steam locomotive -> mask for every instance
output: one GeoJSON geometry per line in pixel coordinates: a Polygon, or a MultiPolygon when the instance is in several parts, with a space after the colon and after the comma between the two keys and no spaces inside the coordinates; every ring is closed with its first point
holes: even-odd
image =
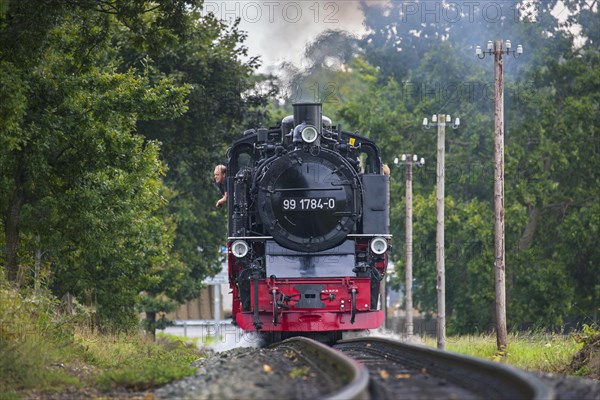
{"type": "Polygon", "coordinates": [[[228,150],[228,274],[233,297],[232,310],[234,320],[244,331],[257,331],[269,341],[279,340],[296,335],[311,335],[319,340],[332,341],[340,339],[344,331],[357,331],[379,327],[384,317],[380,307],[380,288],[387,261],[387,253],[391,237],[389,229],[389,177],[383,174],[379,149],[370,139],[332,125],[331,119],[323,116],[321,103],[293,104],[293,115],[285,117],[277,127],[248,130],[228,150]]]}

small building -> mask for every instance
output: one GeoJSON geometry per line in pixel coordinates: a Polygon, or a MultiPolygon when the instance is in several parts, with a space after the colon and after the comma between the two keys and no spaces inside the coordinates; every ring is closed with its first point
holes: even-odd
{"type": "Polygon", "coordinates": [[[208,278],[203,282],[206,286],[201,289],[198,297],[183,304],[175,311],[166,315],[167,319],[179,321],[192,320],[219,320],[231,317],[232,305],[228,279],[227,249],[224,245],[221,250],[222,258],[220,271],[214,277],[208,278]]]}

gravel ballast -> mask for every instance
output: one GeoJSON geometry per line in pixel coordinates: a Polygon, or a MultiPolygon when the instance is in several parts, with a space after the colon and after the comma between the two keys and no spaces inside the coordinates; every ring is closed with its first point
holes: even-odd
{"type": "Polygon", "coordinates": [[[336,389],[335,385],[312,366],[305,363],[300,355],[291,350],[244,348],[239,348],[220,353],[216,353],[195,363],[198,369],[195,375],[165,386],[155,391],[155,399],[274,399],[278,398],[293,399],[303,399],[319,397],[336,389]]]}
{"type": "MultiPolygon", "coordinates": [[[[239,348],[214,354],[195,363],[198,369],[195,375],[157,389],[154,394],[155,399],[264,399],[298,399],[315,398],[331,392],[335,390],[330,380],[324,378],[314,367],[308,366],[296,352],[288,350],[247,348],[239,348]]],[[[532,373],[554,388],[558,400],[566,400],[585,399],[596,400],[600,399],[600,382],[591,379],[567,377],[562,374],[532,373]]]]}

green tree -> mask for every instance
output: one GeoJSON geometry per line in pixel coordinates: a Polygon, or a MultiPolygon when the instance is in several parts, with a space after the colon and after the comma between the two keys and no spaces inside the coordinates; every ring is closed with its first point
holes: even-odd
{"type": "Polygon", "coordinates": [[[149,139],[161,141],[161,158],[169,168],[164,180],[172,194],[169,204],[169,212],[176,223],[173,250],[186,268],[179,276],[164,287],[165,291],[148,292],[148,301],[156,305],[161,303],[160,297],[168,293],[167,298],[182,302],[198,296],[203,279],[217,272],[220,250],[226,243],[226,212],[215,208],[218,193],[213,180],[214,165],[226,163],[226,151],[230,143],[247,129],[261,126],[266,120],[265,108],[273,89],[267,85],[267,92],[261,92],[260,83],[252,74],[258,65],[258,59],[249,57],[247,62],[238,61],[248,56],[246,48],[241,44],[246,37],[238,29],[238,21],[231,25],[217,19],[211,14],[202,16],[200,8],[188,10],[180,19],[177,34],[156,38],[157,44],[150,46],[127,37],[117,38],[124,67],[134,68],[147,75],[155,82],[167,75],[182,85],[190,85],[188,111],[178,119],[138,120],[138,128],[149,139]],[[178,290],[172,290],[175,282],[178,290]]]}
{"type": "Polygon", "coordinates": [[[247,51],[238,44],[244,39],[235,26],[230,29],[210,16],[199,18],[201,2],[186,0],[156,3],[142,0],[115,2],[87,0],[74,3],[69,1],[11,2],[0,18],[0,79],[3,101],[0,105],[0,163],[3,173],[0,181],[4,250],[1,260],[11,281],[19,285],[31,282],[30,267],[35,266],[35,279],[45,278],[57,295],[70,293],[98,306],[98,316],[120,328],[137,321],[134,305],[142,290],[149,314],[164,310],[196,294],[201,280],[211,272],[224,231],[224,215],[211,210],[210,171],[205,170],[206,163],[215,160],[245,118],[262,118],[255,107],[262,104],[262,95],[250,92],[248,80],[257,60],[244,64],[237,60],[247,51]]]}
{"type": "MultiPolygon", "coordinates": [[[[528,321],[544,318],[559,326],[569,314],[597,321],[599,272],[598,253],[591,240],[597,230],[597,221],[593,214],[599,199],[598,151],[600,140],[597,111],[600,85],[598,64],[600,56],[593,47],[588,47],[582,55],[574,54],[562,60],[551,62],[545,68],[532,70],[532,79],[538,91],[528,94],[523,110],[528,117],[517,127],[513,141],[508,149],[509,171],[515,184],[507,187],[507,196],[527,208],[526,223],[515,247],[518,253],[517,267],[529,271],[515,277],[515,288],[519,286],[518,277],[531,281],[535,276],[530,272],[550,270],[539,281],[522,285],[526,287],[543,285],[545,293],[562,293],[556,301],[544,307],[542,301],[532,303],[539,307],[529,307],[528,321]]],[[[521,303],[526,301],[530,290],[514,296],[521,303]]]]}

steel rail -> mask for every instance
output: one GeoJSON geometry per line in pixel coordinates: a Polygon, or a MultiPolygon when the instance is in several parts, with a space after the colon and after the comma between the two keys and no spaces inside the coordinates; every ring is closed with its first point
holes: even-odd
{"type": "Polygon", "coordinates": [[[536,377],[514,367],[485,360],[418,345],[414,345],[383,338],[358,338],[339,341],[335,344],[342,348],[344,344],[353,345],[364,343],[368,351],[368,344],[379,344],[401,355],[401,358],[415,365],[426,365],[428,371],[469,388],[477,387],[485,392],[481,397],[486,398],[512,398],[538,400],[552,400],[556,398],[553,390],[536,377]]]}
{"type": "Polygon", "coordinates": [[[318,398],[320,400],[365,400],[369,398],[368,388],[369,386],[369,373],[366,367],[342,353],[314,340],[304,337],[294,337],[283,341],[271,347],[284,348],[290,348],[307,358],[317,361],[319,369],[326,373],[336,377],[343,376],[348,383],[333,392],[318,398]]]}

